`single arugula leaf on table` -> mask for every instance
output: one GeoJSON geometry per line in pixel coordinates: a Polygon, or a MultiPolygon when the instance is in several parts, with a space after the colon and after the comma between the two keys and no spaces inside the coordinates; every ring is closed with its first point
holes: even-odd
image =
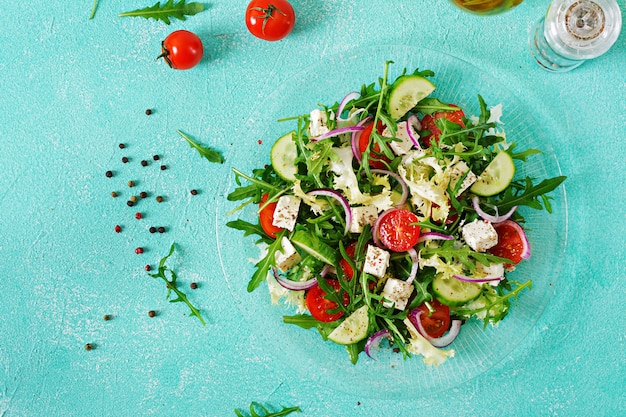
{"type": "Polygon", "coordinates": [[[250,414],[251,415],[247,416],[237,409],[234,410],[237,417],[277,417],[286,416],[294,412],[299,412],[302,410],[297,406],[288,408],[283,406],[280,411],[276,412],[270,412],[266,407],[261,404],[257,402],[252,402],[250,406],[250,414]],[[256,410],[261,410],[264,414],[259,414],[256,410]]]}
{"type": "Polygon", "coordinates": [[[179,130],[177,130],[177,133],[186,140],[191,147],[197,150],[199,154],[210,162],[217,163],[223,163],[224,161],[223,157],[220,152],[209,147],[204,147],[190,138],[190,137],[179,130]]]}
{"type": "Polygon", "coordinates": [[[149,274],[148,275],[156,279],[162,279],[166,284],[168,290],[166,298],[172,303],[183,302],[188,306],[191,312],[190,312],[189,316],[196,316],[204,326],[206,324],[199,311],[196,307],[191,304],[186,295],[186,294],[179,290],[177,286],[177,274],[166,266],[165,263],[173,253],[175,248],[175,243],[172,243],[168,254],[160,260],[157,273],[149,274]],[[172,292],[176,294],[177,298],[170,299],[172,292]],[[170,279],[167,278],[166,274],[169,270],[170,279]]]}
{"type": "Polygon", "coordinates": [[[171,18],[177,19],[182,21],[186,20],[186,16],[191,16],[199,13],[204,10],[204,4],[195,2],[186,3],[186,0],[181,0],[177,3],[173,0],[169,0],[162,5],[160,1],[151,6],[118,14],[119,17],[141,17],[147,19],[153,19],[157,21],[162,21],[168,25],[171,23],[171,18]]]}

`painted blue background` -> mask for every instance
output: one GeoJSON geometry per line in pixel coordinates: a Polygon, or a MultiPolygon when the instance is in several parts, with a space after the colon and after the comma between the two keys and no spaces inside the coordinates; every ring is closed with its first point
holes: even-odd
{"type": "Polygon", "coordinates": [[[547,7],[548,1],[529,0],[505,15],[482,18],[459,12],[445,1],[386,1],[292,0],[298,19],[293,33],[282,41],[268,44],[249,35],[242,20],[246,1],[225,0],[208,4],[205,12],[169,26],[159,22],[117,17],[119,12],[146,6],[153,2],[101,0],[95,19],[88,20],[92,1],[38,1],[0,3],[0,136],[0,282],[0,416],[227,416],[255,400],[273,406],[300,405],[305,416],[480,415],[625,415],[626,257],[625,247],[626,37],[623,33],[609,53],[569,73],[558,75],[542,72],[532,61],[527,50],[527,35],[547,7]],[[235,147],[244,147],[242,127],[258,102],[289,76],[336,53],[372,44],[418,45],[460,57],[504,83],[521,100],[542,115],[541,123],[560,133],[551,140],[567,179],[569,226],[564,266],[554,297],[531,333],[518,348],[490,371],[462,385],[432,396],[390,400],[371,399],[330,391],[292,373],[249,332],[223,278],[217,253],[215,207],[230,165],[209,164],[189,148],[176,133],[177,128],[228,155],[235,147]],[[164,286],[147,277],[142,266],[164,256],[173,240],[179,244],[175,267],[182,283],[199,282],[197,291],[185,290],[207,319],[207,327],[185,316],[184,306],[166,303],[164,286]],[[189,71],[174,71],[154,59],[160,52],[160,42],[170,31],[185,28],[201,35],[207,55],[200,65],[189,71]],[[131,209],[124,204],[129,195],[148,189],[152,195],[131,209]],[[166,226],[165,234],[148,234],[149,225],[166,226]],[[157,153],[168,167],[164,172],[150,158],[157,153]],[[143,255],[134,255],[137,245],[147,248],[143,255]],[[103,173],[110,168],[117,174],[109,180],[103,173]],[[159,205],[153,198],[159,193],[167,198],[159,205]],[[144,212],[144,219],[136,221],[134,211],[144,212]],[[85,351],[85,343],[94,343],[97,349],[85,351]],[[114,224],[122,225],[122,234],[113,232],[114,224]],[[138,184],[131,191],[126,184],[130,179],[138,184]],[[122,165],[120,157],[128,156],[132,162],[122,165]],[[142,159],[150,159],[148,168],[138,164],[142,159]],[[149,319],[151,308],[159,315],[149,319]]]}

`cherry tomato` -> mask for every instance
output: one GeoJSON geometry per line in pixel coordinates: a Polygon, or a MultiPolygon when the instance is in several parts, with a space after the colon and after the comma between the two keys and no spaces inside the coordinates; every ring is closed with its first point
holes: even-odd
{"type": "MultiPolygon", "coordinates": [[[[461,127],[465,127],[463,120],[465,116],[463,111],[459,109],[460,110],[449,112],[437,112],[432,115],[426,115],[423,117],[421,122],[423,130],[427,130],[431,132],[429,135],[420,138],[427,147],[430,146],[433,139],[438,142],[441,131],[434,121],[438,119],[444,118],[453,123],[460,125],[461,127]]],[[[451,106],[458,107],[455,104],[451,106]]]]}
{"type": "MultiPolygon", "coordinates": [[[[390,160],[384,155],[380,154],[380,147],[378,144],[374,144],[370,147],[369,162],[370,167],[377,169],[381,169],[385,168],[385,164],[383,161],[389,162],[390,160]]],[[[372,133],[373,129],[373,122],[367,124],[361,132],[359,139],[359,149],[361,153],[365,152],[370,141],[370,137],[372,133]]],[[[378,121],[377,128],[378,133],[380,134],[384,131],[384,126],[382,122],[378,121]]]]}
{"type": "MultiPolygon", "coordinates": [[[[266,234],[275,239],[277,236],[275,235],[284,229],[273,225],[273,219],[277,204],[276,202],[272,202],[264,206],[264,208],[260,211],[259,215],[261,227],[262,227],[266,234]]],[[[263,194],[259,207],[264,205],[268,198],[268,194],[263,194]]]]}
{"type": "MultiPolygon", "coordinates": [[[[344,315],[342,310],[335,313],[329,313],[329,310],[335,310],[339,306],[335,302],[325,298],[326,292],[321,289],[318,284],[307,291],[305,300],[308,310],[315,319],[322,322],[331,322],[337,320],[344,315]]],[[[339,281],[330,279],[326,282],[337,292],[341,291],[339,281]]],[[[343,304],[347,306],[349,303],[349,297],[346,292],[342,291],[343,295],[343,304]]]]}
{"type": "Polygon", "coordinates": [[[450,310],[448,306],[441,303],[436,299],[431,300],[433,301],[429,301],[430,306],[436,310],[432,314],[425,303],[416,308],[422,311],[421,318],[422,325],[429,337],[438,338],[444,335],[449,328],[451,323],[450,310]]]}
{"type": "Polygon", "coordinates": [[[410,211],[403,209],[395,209],[383,215],[379,222],[379,228],[378,232],[381,243],[389,249],[395,252],[404,252],[416,245],[420,234],[420,227],[412,224],[419,221],[416,215],[410,211]]]}
{"type": "Polygon", "coordinates": [[[514,263],[510,264],[505,264],[505,267],[508,268],[518,264],[521,260],[523,251],[524,253],[525,242],[519,231],[519,226],[512,221],[508,220],[507,221],[493,225],[498,235],[498,243],[493,247],[488,250],[491,254],[501,257],[509,259],[514,263]]]}
{"type": "Polygon", "coordinates": [[[174,69],[184,70],[189,69],[195,66],[201,61],[203,54],[203,46],[199,37],[194,33],[184,30],[177,30],[168,35],[162,43],[162,54],[157,58],[163,58],[168,65],[174,69]]]}
{"type": "Polygon", "coordinates": [[[289,2],[285,0],[253,0],[247,5],[245,16],[246,25],[251,34],[261,39],[269,41],[276,41],[284,38],[291,32],[295,24],[295,13],[293,8],[289,2]]]}

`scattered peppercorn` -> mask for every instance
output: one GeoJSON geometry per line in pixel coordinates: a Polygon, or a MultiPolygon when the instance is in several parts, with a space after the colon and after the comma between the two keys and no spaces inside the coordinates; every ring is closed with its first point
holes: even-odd
{"type": "Polygon", "coordinates": [[[130,160],[126,157],[122,157],[122,162],[124,163],[126,163],[130,160]]]}
{"type": "Polygon", "coordinates": [[[121,231],[121,227],[120,225],[116,225],[114,229],[116,233],[120,233],[121,231]]]}
{"type": "Polygon", "coordinates": [[[154,310],[150,310],[148,313],[149,318],[150,317],[154,317],[156,316],[156,312],[154,310]]]}
{"type": "Polygon", "coordinates": [[[112,197],[114,198],[118,196],[118,194],[114,191],[112,191],[111,194],[112,197]]]}
{"type": "Polygon", "coordinates": [[[154,227],[150,227],[149,230],[150,233],[154,233],[158,230],[154,227]]]}
{"type": "Polygon", "coordinates": [[[147,167],[148,163],[146,160],[142,160],[141,163],[141,165],[145,167],[146,165],[147,167]]]}
{"type": "Polygon", "coordinates": [[[157,161],[158,160],[160,159],[159,155],[153,155],[153,160],[157,161]]]}
{"type": "Polygon", "coordinates": [[[150,270],[151,272],[151,267],[148,263],[147,265],[145,265],[144,269],[149,272],[150,270]]]}
{"type": "Polygon", "coordinates": [[[120,149],[124,149],[125,148],[125,144],[123,143],[121,143],[118,145],[120,149]]]}
{"type": "Polygon", "coordinates": [[[165,232],[165,228],[163,227],[158,227],[157,231],[160,233],[164,233],[165,232]]]}
{"type": "Polygon", "coordinates": [[[105,175],[107,176],[105,177],[111,178],[113,176],[113,172],[109,170],[110,171],[106,171],[105,175]]]}
{"type": "Polygon", "coordinates": [[[189,192],[193,195],[197,195],[198,193],[199,192],[195,189],[193,189],[189,192]]]}
{"type": "Polygon", "coordinates": [[[140,192],[139,196],[141,197],[139,198],[143,198],[142,199],[147,197],[148,196],[147,192],[140,192]]]}
{"type": "Polygon", "coordinates": [[[162,170],[166,170],[167,168],[167,166],[165,165],[161,165],[160,168],[162,170]]]}
{"type": "Polygon", "coordinates": [[[142,214],[141,212],[137,212],[136,214],[135,212],[135,217],[137,220],[141,220],[142,218],[142,214]]]}
{"type": "Polygon", "coordinates": [[[141,254],[144,253],[144,249],[142,247],[138,247],[135,249],[135,253],[137,254],[141,254]]]}
{"type": "Polygon", "coordinates": [[[93,344],[89,343],[88,342],[85,346],[85,350],[90,351],[94,348],[93,344]]]}
{"type": "Polygon", "coordinates": [[[137,201],[137,197],[136,196],[132,196],[128,199],[134,203],[138,202],[137,201]]]}
{"type": "Polygon", "coordinates": [[[130,201],[127,201],[127,204],[130,208],[131,207],[135,204],[134,203],[132,200],[128,200],[130,201]]]}
{"type": "Polygon", "coordinates": [[[258,142],[259,146],[260,145],[263,143],[261,139],[259,139],[258,142]]]}
{"type": "Polygon", "coordinates": [[[146,109],[145,112],[146,115],[150,115],[152,114],[152,110],[150,109],[146,109]]]}
{"type": "Polygon", "coordinates": [[[133,188],[135,184],[134,181],[130,180],[129,182],[128,180],[128,187],[132,188],[132,186],[133,188]]]}
{"type": "Polygon", "coordinates": [[[157,202],[161,203],[163,201],[163,197],[161,196],[157,196],[156,199],[157,202]]]}
{"type": "Polygon", "coordinates": [[[193,281],[190,285],[190,288],[195,290],[196,289],[198,288],[198,284],[194,282],[193,281]]]}
{"type": "Polygon", "coordinates": [[[110,319],[112,318],[111,315],[107,314],[103,316],[103,320],[106,321],[112,320],[110,319]]]}

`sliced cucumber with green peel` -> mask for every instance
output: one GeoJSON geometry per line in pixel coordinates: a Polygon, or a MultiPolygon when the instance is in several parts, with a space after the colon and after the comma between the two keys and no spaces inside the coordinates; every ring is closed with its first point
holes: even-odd
{"type": "Polygon", "coordinates": [[[368,306],[364,305],[351,314],[336,328],[328,335],[328,339],[338,344],[347,345],[358,342],[364,339],[367,335],[369,324],[368,306]]]}
{"type": "Polygon", "coordinates": [[[322,241],[316,236],[308,233],[302,230],[297,230],[290,239],[292,244],[298,247],[317,259],[318,259],[325,263],[333,266],[337,266],[337,252],[330,246],[322,241]]]}
{"type": "Polygon", "coordinates": [[[461,281],[453,277],[445,277],[441,274],[438,274],[432,282],[432,289],[436,297],[440,302],[449,306],[457,306],[462,305],[475,299],[481,294],[482,289],[482,285],[477,283],[461,281]]]}
{"type": "Polygon", "coordinates": [[[278,175],[282,178],[288,181],[295,181],[296,177],[295,176],[297,169],[295,162],[297,155],[297,148],[292,136],[293,132],[289,132],[289,133],[277,139],[272,148],[270,154],[271,164],[278,175]]]}
{"type": "Polygon", "coordinates": [[[516,170],[514,162],[511,156],[506,151],[501,151],[489,164],[479,176],[477,180],[470,189],[471,192],[480,196],[492,196],[501,192],[507,188],[513,179],[516,170]]]}
{"type": "Polygon", "coordinates": [[[387,108],[390,116],[395,120],[399,119],[416,106],[418,102],[432,93],[436,87],[427,79],[423,77],[415,75],[405,75],[399,77],[390,88],[389,96],[387,104],[387,108]]]}

